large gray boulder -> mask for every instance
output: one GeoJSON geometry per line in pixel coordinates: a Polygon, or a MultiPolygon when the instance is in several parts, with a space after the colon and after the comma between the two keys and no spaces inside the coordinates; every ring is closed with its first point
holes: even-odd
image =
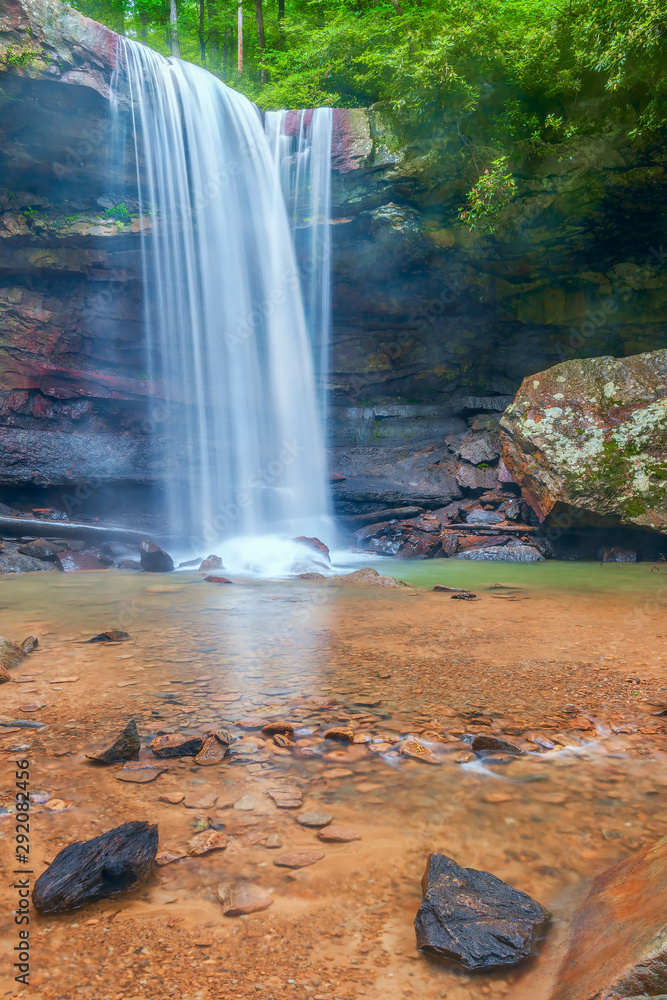
{"type": "Polygon", "coordinates": [[[609,357],[569,361],[525,379],[512,404],[507,408],[501,420],[503,458],[506,466],[543,518],[559,500],[577,508],[667,532],[667,349],[618,359],[609,357]]]}

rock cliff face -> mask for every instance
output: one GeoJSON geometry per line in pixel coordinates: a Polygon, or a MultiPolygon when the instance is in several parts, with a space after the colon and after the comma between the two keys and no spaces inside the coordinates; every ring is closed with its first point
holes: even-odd
{"type": "Polygon", "coordinates": [[[558,502],[661,531],[667,531],[667,349],[624,359],[602,358],[568,362],[526,379],[513,403],[501,419],[504,461],[515,477],[531,494],[533,504],[543,519],[558,502]]]}
{"type": "MultiPolygon", "coordinates": [[[[606,133],[512,165],[519,191],[489,232],[463,225],[457,215],[474,178],[472,163],[456,129],[445,122],[413,123],[379,108],[334,112],[333,240],[334,318],[330,385],[332,468],[344,477],[334,488],[338,509],[349,512],[394,503],[436,506],[497,487],[498,473],[497,420],[526,376],[562,361],[602,354],[621,357],[663,347],[667,330],[667,260],[662,240],[667,218],[667,152],[657,144],[632,149],[618,137],[606,133]]],[[[0,482],[58,486],[94,477],[107,483],[159,483],[166,463],[179,461],[163,447],[173,409],[148,417],[147,399],[161,392],[147,377],[150,367],[145,347],[137,204],[127,194],[132,172],[129,158],[109,170],[109,83],[114,64],[116,35],[55,0],[5,0],[0,16],[0,271],[0,482]]]]}

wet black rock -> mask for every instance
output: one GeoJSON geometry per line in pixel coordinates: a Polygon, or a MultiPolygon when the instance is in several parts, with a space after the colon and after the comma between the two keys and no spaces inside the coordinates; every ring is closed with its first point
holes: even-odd
{"type": "Polygon", "coordinates": [[[152,541],[145,539],[140,542],[139,546],[141,562],[143,569],[148,572],[171,572],[174,567],[172,558],[152,541]]]}
{"type": "Polygon", "coordinates": [[[88,841],[74,843],[63,849],[36,882],[33,892],[34,907],[43,912],[63,912],[124,891],[134,891],[144,882],[152,870],[158,846],[158,826],[141,821],[132,821],[88,841]]]}
{"type": "Polygon", "coordinates": [[[423,899],[415,920],[418,949],[423,953],[452,961],[472,971],[513,965],[535,954],[537,939],[549,920],[550,912],[526,894],[508,885],[490,873],[462,867],[445,855],[434,853],[429,856],[422,882],[423,899]]]}
{"type": "Polygon", "coordinates": [[[97,763],[106,764],[136,760],[139,754],[140,746],[140,741],[135,719],[131,719],[120,735],[112,745],[105,749],[91,754],[86,754],[87,758],[97,763]]]}

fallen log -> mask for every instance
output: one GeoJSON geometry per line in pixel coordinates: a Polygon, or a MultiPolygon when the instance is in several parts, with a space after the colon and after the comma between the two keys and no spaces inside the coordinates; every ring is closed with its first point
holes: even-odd
{"type": "Polygon", "coordinates": [[[86,842],[76,842],[63,849],[38,879],[33,890],[33,905],[42,912],[63,912],[124,891],[133,891],[143,883],[153,869],[158,843],[158,826],[142,821],[129,822],[86,842]]]}
{"type": "Polygon", "coordinates": [[[148,537],[145,532],[118,527],[94,525],[84,523],[56,521],[20,517],[0,516],[0,533],[19,537],[24,536],[31,536],[51,538],[90,539],[101,543],[106,540],[111,540],[131,542],[137,544],[148,537]]]}
{"type": "Polygon", "coordinates": [[[425,508],[414,506],[391,509],[386,509],[370,513],[365,513],[350,515],[339,515],[338,520],[345,524],[352,526],[356,525],[361,526],[377,522],[396,519],[408,519],[417,517],[425,512],[425,508]]]}

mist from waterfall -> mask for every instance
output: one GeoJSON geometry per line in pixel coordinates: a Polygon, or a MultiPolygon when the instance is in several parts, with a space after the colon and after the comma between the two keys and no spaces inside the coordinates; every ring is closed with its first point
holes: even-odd
{"type": "Polygon", "coordinates": [[[268,139],[257,107],[202,68],[177,59],[167,59],[143,45],[122,38],[112,88],[117,122],[129,107],[143,237],[143,263],[151,380],[161,387],[164,426],[170,428],[170,468],[165,472],[171,533],[188,538],[180,550],[197,556],[219,551],[227,567],[279,573],[283,562],[293,560],[287,540],[296,535],[326,535],[331,531],[325,458],[323,385],[328,361],[329,270],[328,233],[331,111],[312,115],[308,135],[283,141],[279,116],[268,116],[268,139]],[[287,194],[305,273],[306,310],[283,186],[287,194]]]}

